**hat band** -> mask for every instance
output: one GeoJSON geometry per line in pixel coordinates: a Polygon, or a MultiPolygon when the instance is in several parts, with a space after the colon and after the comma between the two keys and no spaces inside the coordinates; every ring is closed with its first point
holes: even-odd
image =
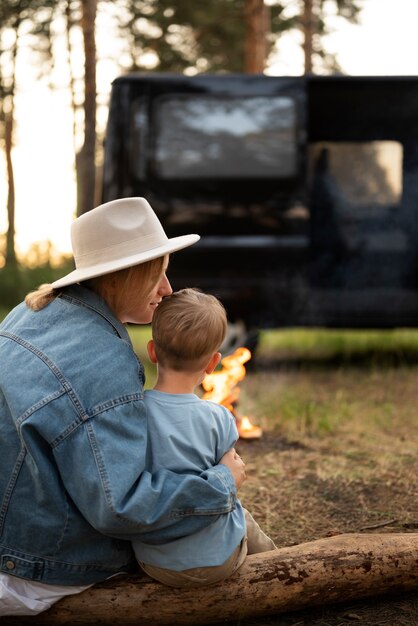
{"type": "Polygon", "coordinates": [[[136,238],[114,244],[81,254],[74,253],[75,263],[77,269],[85,269],[97,265],[121,260],[139,254],[149,252],[153,249],[164,245],[169,241],[165,233],[161,233],[156,234],[142,235],[136,238]]]}

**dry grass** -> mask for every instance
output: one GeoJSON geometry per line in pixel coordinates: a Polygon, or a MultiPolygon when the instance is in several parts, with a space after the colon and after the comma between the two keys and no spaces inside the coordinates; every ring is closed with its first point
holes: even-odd
{"type": "MultiPolygon", "coordinates": [[[[330,366],[287,368],[277,364],[274,370],[260,359],[257,371],[250,372],[242,385],[239,413],[253,415],[253,420],[264,428],[264,437],[258,441],[239,443],[239,449],[247,464],[248,478],[241,491],[241,500],[280,547],[345,532],[374,531],[371,527],[382,524],[374,532],[415,532],[418,528],[418,431],[416,424],[418,400],[418,367],[379,368],[366,362],[362,367],[330,366]]],[[[364,625],[414,626],[418,624],[418,601],[410,596],[339,607],[332,607],[262,620],[240,622],[244,626],[266,625],[301,626],[339,626],[358,622],[364,625]]]]}

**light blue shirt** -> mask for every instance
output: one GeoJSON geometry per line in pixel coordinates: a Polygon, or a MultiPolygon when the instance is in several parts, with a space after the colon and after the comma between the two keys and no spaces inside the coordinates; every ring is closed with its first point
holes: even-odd
{"type": "MultiPolygon", "coordinates": [[[[234,446],[238,438],[238,434],[234,418],[226,408],[214,402],[202,400],[193,394],[170,394],[148,389],[143,396],[147,410],[148,436],[147,470],[152,473],[163,468],[168,469],[176,473],[201,475],[203,471],[217,464],[224,453],[234,446]]],[[[170,542],[158,545],[152,545],[135,540],[133,546],[138,561],[177,571],[198,567],[221,565],[233,552],[245,535],[245,520],[242,505],[238,501],[235,509],[228,514],[218,516],[212,524],[201,530],[170,542]]]]}

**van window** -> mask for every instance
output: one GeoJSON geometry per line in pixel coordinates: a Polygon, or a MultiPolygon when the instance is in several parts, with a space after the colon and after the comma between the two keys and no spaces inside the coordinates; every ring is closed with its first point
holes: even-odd
{"type": "Polygon", "coordinates": [[[402,192],[402,181],[403,147],[398,141],[370,141],[368,142],[342,142],[338,143],[324,142],[313,144],[310,150],[310,179],[315,174],[314,169],[320,155],[324,151],[328,153],[327,166],[328,172],[348,202],[365,207],[371,204],[383,206],[400,204],[402,192]]]}
{"type": "Polygon", "coordinates": [[[155,174],[162,179],[261,178],[288,179],[297,176],[297,126],[295,101],[288,97],[234,97],[171,95],[155,99],[153,113],[154,145],[154,162],[155,174]]]}
{"type": "Polygon", "coordinates": [[[318,223],[318,233],[314,238],[318,244],[319,233],[328,239],[327,245],[342,246],[349,251],[405,250],[407,245],[406,232],[399,215],[400,204],[402,193],[402,176],[403,148],[400,143],[392,141],[376,141],[372,142],[342,143],[318,143],[311,147],[312,184],[311,188],[313,224],[318,223]],[[330,224],[334,224],[339,233],[339,237],[326,232],[325,224],[330,229],[330,224]]]}

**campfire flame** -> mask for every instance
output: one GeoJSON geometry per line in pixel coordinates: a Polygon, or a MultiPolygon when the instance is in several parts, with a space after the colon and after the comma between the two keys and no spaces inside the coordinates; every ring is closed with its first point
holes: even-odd
{"type": "Polygon", "coordinates": [[[231,411],[235,418],[240,438],[247,439],[261,438],[262,430],[260,427],[253,425],[247,416],[239,416],[235,408],[237,403],[240,391],[237,384],[245,378],[246,372],[244,365],[251,357],[251,351],[244,347],[240,347],[232,354],[222,359],[221,363],[222,369],[207,375],[203,381],[202,385],[206,393],[201,398],[211,400],[224,406],[231,411]]]}

